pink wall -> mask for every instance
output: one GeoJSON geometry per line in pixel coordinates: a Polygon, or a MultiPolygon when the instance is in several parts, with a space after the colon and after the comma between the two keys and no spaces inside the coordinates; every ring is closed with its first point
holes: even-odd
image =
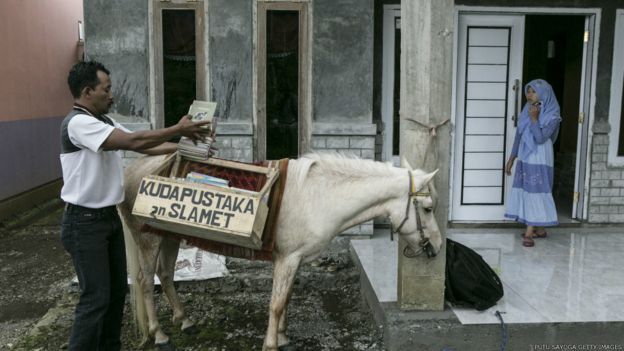
{"type": "Polygon", "coordinates": [[[66,82],[68,71],[77,60],[78,21],[83,19],[83,0],[0,0],[0,164],[0,202],[61,178],[59,132],[61,120],[68,112],[73,101],[66,82]]]}
{"type": "Polygon", "coordinates": [[[77,60],[78,22],[83,20],[83,0],[0,0],[0,122],[51,117],[65,115],[72,101],[66,82],[68,71],[77,60]]]}

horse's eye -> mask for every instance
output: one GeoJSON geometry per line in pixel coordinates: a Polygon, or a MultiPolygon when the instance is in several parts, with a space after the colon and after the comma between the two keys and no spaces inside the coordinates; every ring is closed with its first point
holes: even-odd
{"type": "Polygon", "coordinates": [[[433,208],[424,208],[424,211],[427,213],[431,213],[433,210],[433,208]]]}

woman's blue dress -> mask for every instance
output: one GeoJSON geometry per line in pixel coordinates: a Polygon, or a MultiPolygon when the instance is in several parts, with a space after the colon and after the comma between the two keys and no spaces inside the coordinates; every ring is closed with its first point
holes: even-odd
{"type": "Polygon", "coordinates": [[[558,224],[557,212],[552,195],[554,158],[553,157],[553,144],[550,138],[543,143],[538,145],[536,150],[530,154],[526,160],[517,159],[515,172],[513,180],[513,185],[510,193],[508,199],[505,217],[510,218],[531,226],[553,226],[558,224]]]}
{"type": "Polygon", "coordinates": [[[520,123],[516,133],[512,155],[517,155],[513,184],[508,198],[505,217],[512,219],[530,226],[553,226],[558,224],[557,212],[552,194],[554,166],[554,158],[553,143],[557,136],[561,119],[559,115],[559,107],[549,85],[543,81],[547,86],[539,85],[532,81],[525,89],[531,86],[537,91],[539,97],[550,96],[543,104],[537,124],[530,121],[527,105],[523,110],[520,123]]]}

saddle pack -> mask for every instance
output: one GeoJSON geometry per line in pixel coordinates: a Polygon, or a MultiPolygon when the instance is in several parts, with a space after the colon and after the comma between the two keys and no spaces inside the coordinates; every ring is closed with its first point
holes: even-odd
{"type": "Polygon", "coordinates": [[[477,252],[461,244],[446,238],[446,262],[445,299],[452,304],[458,306],[474,308],[480,311],[487,309],[496,304],[499,299],[504,295],[503,285],[498,276],[494,271],[483,259],[477,252]]]}

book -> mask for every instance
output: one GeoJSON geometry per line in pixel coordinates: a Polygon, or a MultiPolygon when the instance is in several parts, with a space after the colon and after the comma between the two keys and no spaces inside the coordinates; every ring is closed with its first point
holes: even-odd
{"type": "Polygon", "coordinates": [[[195,172],[189,172],[186,177],[186,180],[194,182],[218,186],[229,187],[229,181],[225,179],[204,174],[195,172]]]}
{"type": "Polygon", "coordinates": [[[211,123],[202,127],[211,129],[211,133],[202,140],[199,140],[195,143],[190,139],[186,137],[181,138],[178,144],[178,150],[181,155],[190,160],[203,161],[208,159],[214,152],[213,144],[215,140],[216,132],[216,119],[214,118],[214,114],[217,104],[214,102],[195,100],[190,107],[188,113],[193,121],[198,121],[209,120],[211,123]]]}
{"type": "MultiPolygon", "coordinates": [[[[194,100],[192,104],[189,109],[188,113],[193,121],[200,121],[207,120],[212,121],[216,109],[217,103],[215,102],[210,102],[206,101],[194,100]]],[[[210,125],[204,126],[208,128],[211,126],[210,125]]]]}

